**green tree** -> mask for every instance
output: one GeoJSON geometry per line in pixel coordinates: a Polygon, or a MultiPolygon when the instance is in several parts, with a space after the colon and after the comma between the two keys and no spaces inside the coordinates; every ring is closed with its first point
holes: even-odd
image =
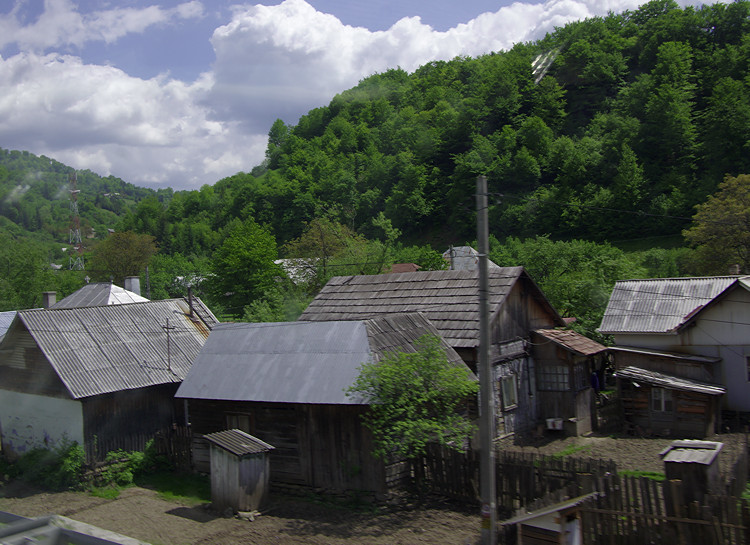
{"type": "Polygon", "coordinates": [[[230,315],[238,317],[242,316],[246,306],[258,299],[264,299],[277,288],[276,279],[284,276],[280,266],[274,263],[277,257],[277,248],[275,239],[267,229],[249,219],[243,222],[236,221],[227,228],[225,240],[213,255],[212,271],[213,275],[207,283],[217,305],[230,315]]]}
{"type": "Polygon", "coordinates": [[[157,250],[153,236],[130,231],[112,233],[95,247],[92,253],[91,259],[87,268],[93,279],[104,281],[110,280],[121,285],[127,276],[139,276],[148,264],[157,250]]]}
{"type": "Polygon", "coordinates": [[[426,335],[417,340],[415,352],[390,352],[379,361],[363,363],[360,367],[360,373],[353,385],[347,389],[347,396],[369,403],[369,409],[363,417],[364,423],[373,433],[375,444],[373,455],[385,460],[395,457],[413,458],[423,453],[427,444],[434,441],[460,450],[473,430],[473,425],[461,411],[462,406],[478,391],[478,385],[466,367],[453,365],[448,359],[440,339],[436,336],[426,335]]]}
{"type": "Polygon", "coordinates": [[[750,175],[743,174],[736,177],[728,176],[719,186],[719,191],[704,203],[696,206],[697,211],[693,218],[694,225],[682,233],[695,250],[694,267],[697,272],[703,274],[726,274],[732,266],[738,265],[741,272],[746,274],[750,272],[750,175]]]}

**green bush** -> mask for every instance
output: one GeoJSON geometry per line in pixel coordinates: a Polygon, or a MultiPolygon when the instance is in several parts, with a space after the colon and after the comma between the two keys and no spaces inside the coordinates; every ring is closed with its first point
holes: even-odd
{"type": "Polygon", "coordinates": [[[75,442],[64,440],[61,444],[52,450],[40,448],[33,449],[21,456],[14,465],[11,474],[34,484],[54,490],[63,490],[80,487],[83,479],[85,456],[83,448],[75,442]]]}

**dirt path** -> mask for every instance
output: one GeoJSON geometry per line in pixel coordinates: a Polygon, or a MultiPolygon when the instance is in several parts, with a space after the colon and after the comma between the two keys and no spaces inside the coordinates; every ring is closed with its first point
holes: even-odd
{"type": "MultiPolygon", "coordinates": [[[[436,501],[424,506],[402,505],[397,508],[382,507],[365,512],[289,497],[273,497],[268,509],[253,521],[224,518],[200,505],[182,505],[162,500],[151,490],[136,487],[125,490],[116,500],[107,500],[84,493],[44,493],[15,482],[0,487],[0,510],[28,517],[54,513],[158,545],[293,544],[329,545],[348,544],[405,544],[464,545],[477,543],[480,532],[476,506],[436,501]]],[[[595,457],[615,460],[620,470],[664,471],[659,452],[670,443],[670,439],[645,439],[607,436],[573,437],[561,438],[550,436],[523,444],[506,444],[507,448],[547,454],[565,451],[571,456],[595,457]]],[[[728,434],[709,438],[725,443],[719,458],[722,471],[726,472],[744,444],[744,434],[728,434]]]]}

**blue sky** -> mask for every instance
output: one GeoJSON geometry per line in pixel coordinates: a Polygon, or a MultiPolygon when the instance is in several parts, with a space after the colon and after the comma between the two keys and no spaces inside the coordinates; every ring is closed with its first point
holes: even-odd
{"type": "MultiPolygon", "coordinates": [[[[353,86],[365,76],[399,66],[410,72],[426,62],[507,49],[517,42],[534,40],[570,21],[638,7],[639,0],[464,0],[290,0],[243,4],[221,0],[8,0],[0,4],[0,147],[47,155],[74,167],[115,176],[140,186],[195,189],[240,171],[248,171],[263,161],[268,129],[277,117],[292,125],[308,110],[326,104],[338,93],[353,86]]],[[[680,5],[699,4],[690,0],[681,0],[680,5]]]]}

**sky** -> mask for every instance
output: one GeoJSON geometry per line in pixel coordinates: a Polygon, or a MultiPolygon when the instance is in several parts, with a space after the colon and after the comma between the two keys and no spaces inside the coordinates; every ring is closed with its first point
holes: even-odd
{"type": "MultiPolygon", "coordinates": [[[[0,147],[45,155],[70,166],[120,178],[135,185],[154,188],[196,189],[241,171],[248,172],[264,160],[268,130],[277,118],[292,126],[311,109],[327,105],[334,96],[373,74],[399,67],[409,72],[428,62],[510,49],[514,43],[535,40],[571,21],[635,8],[645,0],[297,0],[269,1],[262,4],[217,0],[3,0],[0,4],[0,147]]],[[[691,0],[678,0],[680,6],[700,4],[691,0]]]]}

